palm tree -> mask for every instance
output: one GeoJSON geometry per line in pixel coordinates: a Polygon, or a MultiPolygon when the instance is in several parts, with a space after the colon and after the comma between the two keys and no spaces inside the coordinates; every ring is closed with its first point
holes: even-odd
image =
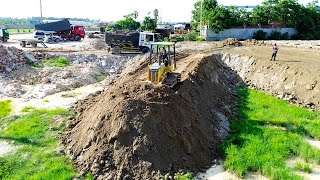
{"type": "Polygon", "coordinates": [[[158,9],[154,9],[153,13],[156,24],[157,24],[159,17],[159,13],[158,9]]]}
{"type": "Polygon", "coordinates": [[[140,14],[136,11],[134,11],[133,14],[134,19],[137,19],[139,15],[140,14]]]}

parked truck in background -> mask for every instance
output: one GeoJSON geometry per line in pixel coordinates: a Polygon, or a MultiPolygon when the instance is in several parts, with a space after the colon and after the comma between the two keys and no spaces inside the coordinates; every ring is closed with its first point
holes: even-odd
{"type": "Polygon", "coordinates": [[[157,35],[153,33],[147,32],[133,32],[126,34],[122,32],[115,33],[111,32],[107,32],[106,34],[105,32],[105,41],[112,49],[112,53],[115,54],[119,54],[125,50],[134,51],[139,51],[143,53],[147,53],[150,49],[151,47],[151,43],[153,43],[157,41],[157,35]]]}
{"type": "Polygon", "coordinates": [[[76,26],[71,25],[68,19],[64,19],[64,20],[47,23],[35,25],[35,29],[38,31],[49,32],[54,32],[53,34],[61,37],[62,39],[74,41],[73,40],[79,41],[83,38],[85,37],[85,31],[84,26],[80,26],[74,25],[76,26]]]}
{"type": "Polygon", "coordinates": [[[4,42],[8,42],[7,41],[9,38],[9,32],[6,30],[8,29],[0,28],[0,41],[4,42]]]}

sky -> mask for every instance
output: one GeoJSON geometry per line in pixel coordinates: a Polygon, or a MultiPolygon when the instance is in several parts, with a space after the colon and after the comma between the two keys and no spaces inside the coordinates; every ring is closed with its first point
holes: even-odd
{"type": "MultiPolygon", "coordinates": [[[[144,16],[148,15],[148,11],[152,13],[153,9],[158,9],[160,18],[166,22],[187,22],[191,20],[191,13],[194,3],[198,0],[120,0],[89,0],[85,1],[81,0],[42,0],[43,14],[44,17],[73,17],[95,19],[99,19],[107,22],[119,20],[125,15],[135,11],[139,11],[139,16],[138,20],[142,20],[144,16]]],[[[1,6],[6,8],[1,8],[0,17],[12,17],[25,18],[35,16],[40,16],[40,0],[1,0],[1,6]]],[[[218,0],[218,3],[224,5],[259,5],[263,0],[243,0],[239,1],[235,0],[218,0]]],[[[299,0],[300,3],[307,3],[313,0],[299,0]]]]}

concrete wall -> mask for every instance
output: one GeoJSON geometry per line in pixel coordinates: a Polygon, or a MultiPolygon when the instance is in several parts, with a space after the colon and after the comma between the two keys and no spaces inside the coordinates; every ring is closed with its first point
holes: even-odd
{"type": "Polygon", "coordinates": [[[298,33],[296,29],[292,28],[232,28],[234,29],[229,29],[222,31],[218,32],[220,33],[215,33],[214,31],[207,29],[206,28],[204,34],[205,36],[207,41],[223,40],[228,38],[247,39],[253,39],[253,34],[257,31],[262,30],[267,33],[267,37],[271,35],[273,31],[278,31],[282,33],[282,34],[288,32],[289,36],[289,38],[292,36],[297,34],[298,33]]]}

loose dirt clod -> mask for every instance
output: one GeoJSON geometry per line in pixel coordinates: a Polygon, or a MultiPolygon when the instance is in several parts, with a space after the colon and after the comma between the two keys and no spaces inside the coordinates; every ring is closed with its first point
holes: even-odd
{"type": "Polygon", "coordinates": [[[209,167],[217,155],[217,148],[229,131],[228,119],[231,115],[231,109],[235,99],[231,91],[239,80],[235,74],[220,61],[215,61],[212,56],[204,55],[193,55],[178,61],[178,66],[185,66],[182,72],[183,83],[174,89],[165,86],[153,85],[144,81],[147,70],[146,59],[141,60],[141,65],[126,74],[102,93],[75,104],[76,119],[68,122],[69,130],[63,139],[67,147],[66,151],[76,163],[82,174],[90,170],[97,179],[128,179],[133,178],[138,179],[155,178],[168,173],[191,170],[196,172],[200,169],[209,167]]]}

